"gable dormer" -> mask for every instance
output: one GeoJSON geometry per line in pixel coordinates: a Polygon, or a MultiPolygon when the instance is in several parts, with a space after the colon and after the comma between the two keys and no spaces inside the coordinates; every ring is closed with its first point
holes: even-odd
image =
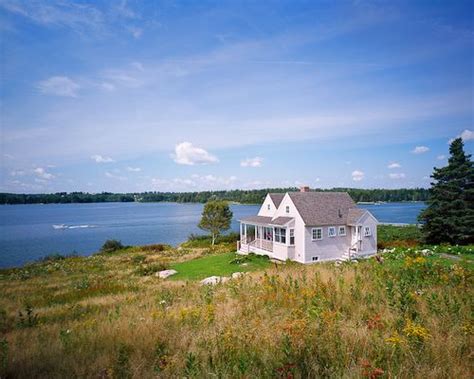
{"type": "Polygon", "coordinates": [[[271,193],[267,194],[263,203],[258,213],[259,216],[273,217],[281,203],[282,200],[285,194],[275,193],[271,193]]]}

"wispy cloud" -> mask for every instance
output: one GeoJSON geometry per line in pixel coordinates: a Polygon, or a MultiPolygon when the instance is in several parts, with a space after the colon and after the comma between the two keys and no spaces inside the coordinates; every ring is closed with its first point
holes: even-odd
{"type": "Polygon", "coordinates": [[[406,176],[406,174],[404,173],[390,173],[389,176],[390,179],[404,179],[406,176]]]}
{"type": "Polygon", "coordinates": [[[137,167],[129,167],[131,166],[127,167],[127,171],[132,172],[141,172],[142,170],[141,168],[137,167]]]}
{"type": "Polygon", "coordinates": [[[401,168],[401,165],[399,163],[395,162],[391,163],[386,167],[390,169],[401,168]]]}
{"type": "Polygon", "coordinates": [[[103,155],[99,155],[95,154],[97,155],[92,155],[91,158],[93,160],[97,163],[110,163],[115,162],[111,157],[101,156],[103,155]]]}
{"type": "Polygon", "coordinates": [[[172,190],[177,191],[200,190],[210,190],[229,189],[234,188],[237,181],[237,176],[231,176],[226,177],[220,176],[216,176],[211,174],[203,175],[194,174],[189,177],[168,179],[160,178],[151,178],[151,183],[157,190],[166,191],[170,191],[172,190]]]}
{"type": "Polygon", "coordinates": [[[36,176],[41,179],[46,180],[50,180],[55,178],[56,177],[52,174],[47,172],[44,168],[40,167],[38,167],[33,170],[33,171],[36,176]]]}
{"type": "Polygon", "coordinates": [[[122,181],[124,181],[128,179],[127,177],[122,176],[112,173],[108,171],[104,173],[107,178],[114,179],[122,181]]]}
{"type": "Polygon", "coordinates": [[[365,175],[365,173],[359,170],[354,170],[351,175],[353,181],[362,181],[364,179],[365,175]]]}
{"type": "Polygon", "coordinates": [[[83,33],[88,30],[96,30],[101,27],[104,21],[103,13],[92,5],[65,0],[55,1],[37,1],[33,0],[29,1],[4,0],[0,2],[0,6],[9,12],[17,14],[26,18],[37,24],[55,27],[65,27],[79,33],[83,33]]]}
{"type": "Polygon", "coordinates": [[[428,152],[430,149],[428,147],[424,146],[416,146],[411,152],[414,154],[422,154],[428,152]]]}
{"type": "Polygon", "coordinates": [[[54,76],[42,81],[37,84],[37,87],[42,93],[51,95],[67,97],[76,97],[78,91],[81,87],[80,85],[71,79],[65,76],[54,76]]]}
{"type": "Polygon", "coordinates": [[[443,160],[447,157],[444,155],[438,155],[437,158],[437,160],[443,160]]]}
{"type": "Polygon", "coordinates": [[[175,153],[173,157],[175,162],[179,164],[186,165],[198,165],[205,164],[214,163],[218,162],[218,158],[208,152],[202,148],[196,147],[190,142],[183,142],[175,145],[175,153]]]}
{"type": "Polygon", "coordinates": [[[240,164],[243,167],[252,167],[254,168],[261,167],[263,163],[263,158],[259,157],[255,157],[253,158],[248,158],[241,161],[240,164]]]}

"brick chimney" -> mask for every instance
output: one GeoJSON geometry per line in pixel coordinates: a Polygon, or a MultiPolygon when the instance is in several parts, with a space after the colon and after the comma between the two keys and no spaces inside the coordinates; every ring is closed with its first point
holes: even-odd
{"type": "Polygon", "coordinates": [[[310,192],[310,190],[309,186],[301,186],[300,188],[300,192],[310,192]]]}

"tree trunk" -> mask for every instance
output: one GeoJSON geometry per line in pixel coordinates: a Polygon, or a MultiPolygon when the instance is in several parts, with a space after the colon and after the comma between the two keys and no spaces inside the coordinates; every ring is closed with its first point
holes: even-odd
{"type": "Polygon", "coordinates": [[[212,246],[214,246],[215,242],[215,235],[216,234],[212,233],[212,246]]]}

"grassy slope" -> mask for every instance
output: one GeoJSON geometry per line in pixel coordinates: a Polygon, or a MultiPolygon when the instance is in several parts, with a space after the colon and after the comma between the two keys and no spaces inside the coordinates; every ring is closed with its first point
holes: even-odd
{"type": "Polygon", "coordinates": [[[258,270],[262,270],[269,267],[270,263],[268,260],[260,257],[251,257],[244,265],[236,264],[232,264],[229,262],[235,258],[236,254],[232,252],[221,254],[208,256],[180,263],[172,264],[171,268],[179,272],[171,278],[174,280],[199,280],[211,276],[229,276],[235,272],[245,272],[258,270]]]}
{"type": "Polygon", "coordinates": [[[205,249],[188,249],[157,251],[153,249],[131,248],[115,254],[47,262],[20,269],[0,271],[0,376],[15,377],[183,377],[340,377],[374,377],[383,371],[385,377],[468,378],[472,368],[467,357],[472,350],[473,322],[473,267],[463,259],[456,261],[398,248],[380,264],[373,260],[336,267],[329,264],[268,266],[265,271],[250,273],[243,278],[215,287],[202,287],[196,281],[160,280],[152,275],[142,276],[163,264],[176,265],[190,277],[206,267],[204,263],[222,264],[222,273],[228,269],[233,244],[222,244],[211,252],[205,249]],[[26,303],[32,307],[31,315],[27,316],[26,303]]]}

